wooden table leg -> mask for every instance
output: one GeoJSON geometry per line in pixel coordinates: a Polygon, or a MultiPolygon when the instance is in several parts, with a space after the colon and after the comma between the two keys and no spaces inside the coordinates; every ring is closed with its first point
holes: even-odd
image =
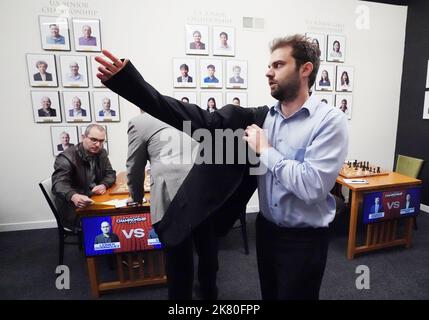
{"type": "Polygon", "coordinates": [[[100,295],[99,290],[99,282],[98,282],[96,266],[95,257],[87,257],[87,261],[89,280],[90,282],[91,292],[94,298],[99,298],[100,295]]]}
{"type": "Polygon", "coordinates": [[[357,222],[359,204],[361,200],[362,195],[361,193],[356,191],[352,191],[351,205],[350,214],[349,235],[348,239],[347,258],[349,259],[353,259],[354,257],[355,250],[356,244],[357,222]]]}

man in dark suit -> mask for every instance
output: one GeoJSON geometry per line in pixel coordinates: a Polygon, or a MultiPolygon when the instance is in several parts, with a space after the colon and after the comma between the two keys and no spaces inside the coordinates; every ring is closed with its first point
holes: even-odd
{"type": "Polygon", "coordinates": [[[111,117],[115,117],[116,115],[116,111],[111,109],[111,102],[110,98],[106,97],[104,97],[102,101],[103,109],[99,111],[99,116],[102,117],[106,117],[104,116],[111,117]]]}
{"type": "Polygon", "coordinates": [[[107,243],[120,242],[119,237],[114,233],[110,232],[110,225],[107,221],[103,221],[101,224],[101,227],[102,233],[96,236],[94,243],[94,244],[107,243]]]}
{"type": "Polygon", "coordinates": [[[87,116],[87,112],[85,109],[81,108],[81,100],[79,97],[75,96],[74,98],[73,96],[72,102],[73,108],[69,110],[69,116],[72,117],[85,117],[87,116]]]}
{"type": "Polygon", "coordinates": [[[56,117],[56,110],[52,108],[51,107],[51,101],[49,97],[45,96],[41,98],[41,104],[42,108],[38,109],[38,116],[41,117],[56,117]]]}
{"type": "Polygon", "coordinates": [[[206,211],[215,219],[223,222],[222,228],[244,207],[255,189],[256,179],[253,160],[239,158],[244,152],[238,140],[244,141],[251,150],[243,149],[251,156],[253,152],[260,156],[261,165],[258,180],[260,211],[256,223],[256,241],[258,266],[262,299],[317,299],[326,263],[329,240],[329,225],[335,215],[335,201],[330,192],[347,153],[348,137],[347,121],[339,110],[329,107],[313,97],[309,97],[309,88],[314,84],[320,62],[320,50],[301,34],[277,39],[272,42],[269,67],[266,73],[272,96],[278,101],[273,107],[245,108],[229,105],[213,113],[205,113],[199,106],[187,104],[161,94],[148,84],[128,60],[121,61],[106,50],[102,51],[112,62],[96,57],[101,65],[98,76],[106,86],[154,116],[180,129],[185,130],[183,121],[191,120],[190,135],[198,129],[207,128],[209,134],[219,129],[231,129],[243,138],[234,140],[233,147],[226,148],[222,136],[218,139],[214,138],[213,146],[223,146],[223,159],[209,158],[210,162],[194,165],[166,212],[158,229],[160,237],[173,245],[182,239],[179,233],[187,233],[207,217],[206,211]],[[180,215],[174,215],[172,209],[182,208],[180,215]],[[232,155],[233,161],[228,163],[224,156],[232,155]]]}
{"type": "Polygon", "coordinates": [[[177,82],[182,83],[191,83],[193,82],[193,78],[192,77],[188,75],[189,71],[189,68],[187,64],[182,64],[180,67],[181,76],[177,77],[177,82]]]}
{"type": "Polygon", "coordinates": [[[60,139],[61,143],[57,145],[57,150],[60,151],[64,151],[75,144],[71,143],[70,142],[70,138],[69,133],[68,133],[64,131],[60,135],[60,139]]]}
{"type": "Polygon", "coordinates": [[[33,75],[34,81],[52,81],[52,74],[47,72],[46,71],[48,67],[48,65],[45,61],[41,61],[41,60],[36,62],[36,67],[39,71],[39,72],[33,75]]]}
{"type": "Polygon", "coordinates": [[[374,202],[375,203],[371,206],[370,211],[370,213],[374,213],[383,212],[383,208],[381,204],[380,203],[380,199],[379,197],[375,197],[374,202]]]}
{"type": "Polygon", "coordinates": [[[244,79],[240,76],[241,71],[241,67],[237,65],[236,64],[233,68],[233,73],[234,75],[229,80],[230,83],[237,84],[242,84],[244,83],[244,79]]]}

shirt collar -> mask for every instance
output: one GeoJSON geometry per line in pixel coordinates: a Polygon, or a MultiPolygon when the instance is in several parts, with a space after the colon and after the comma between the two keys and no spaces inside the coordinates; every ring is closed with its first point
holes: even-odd
{"type": "MultiPolygon", "coordinates": [[[[310,96],[305,102],[303,106],[293,114],[296,114],[301,112],[305,112],[302,110],[307,110],[309,116],[313,115],[319,103],[319,100],[314,96],[310,96]]],[[[281,110],[281,104],[279,100],[275,105],[270,108],[270,114],[273,115],[277,112],[282,115],[281,110]]]]}

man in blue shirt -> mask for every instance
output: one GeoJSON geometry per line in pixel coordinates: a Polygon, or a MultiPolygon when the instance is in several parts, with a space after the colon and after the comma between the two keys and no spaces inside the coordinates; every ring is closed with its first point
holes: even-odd
{"type": "Polygon", "coordinates": [[[208,74],[208,76],[204,78],[204,83],[219,83],[219,80],[214,76],[215,70],[215,66],[212,64],[211,64],[207,66],[208,74]]]}
{"type": "Polygon", "coordinates": [[[59,33],[59,26],[56,24],[50,24],[49,29],[50,27],[51,35],[47,37],[47,44],[65,44],[65,38],[61,35],[59,33]]]}
{"type": "MultiPolygon", "coordinates": [[[[101,58],[95,58],[101,64],[99,77],[105,85],[154,116],[177,127],[180,122],[189,119],[195,129],[206,128],[213,130],[218,128],[245,129],[243,139],[253,151],[260,156],[260,161],[267,170],[257,178],[260,210],[256,223],[256,247],[262,299],[318,299],[320,287],[326,263],[329,240],[329,225],[335,217],[335,200],[330,193],[347,153],[348,143],[347,120],[341,111],[309,96],[309,89],[314,84],[320,63],[320,49],[302,34],[273,40],[267,76],[272,96],[279,101],[273,107],[245,108],[229,105],[213,113],[204,113],[198,106],[186,104],[168,97],[164,97],[146,82],[128,60],[121,61],[106,51],[102,52],[113,62],[108,62],[101,58]]],[[[248,165],[233,164],[218,167],[206,165],[202,179],[192,176],[197,185],[201,183],[223,185],[205,203],[214,212],[226,210],[235,202],[247,200],[252,182],[247,171],[248,165]],[[217,205],[216,199],[226,206],[217,205]]],[[[178,205],[193,195],[180,195],[180,191],[168,208],[178,205]]],[[[173,232],[165,228],[163,237],[174,243],[173,232]]],[[[193,198],[191,203],[200,205],[198,198],[193,198]]],[[[198,223],[196,216],[192,214],[194,226],[198,223]]],[[[236,149],[226,149],[226,152],[236,152],[236,149]]],[[[189,208],[187,214],[192,215],[189,208]]]]}

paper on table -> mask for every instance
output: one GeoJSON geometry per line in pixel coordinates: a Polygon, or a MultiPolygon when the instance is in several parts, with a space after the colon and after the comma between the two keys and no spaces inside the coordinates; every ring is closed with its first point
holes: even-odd
{"type": "Polygon", "coordinates": [[[368,181],[364,179],[343,179],[343,181],[349,184],[368,184],[368,181]]]}
{"type": "Polygon", "coordinates": [[[115,207],[118,208],[127,206],[127,199],[120,200],[116,199],[113,199],[108,201],[102,202],[95,202],[91,205],[109,206],[115,207]]]}

